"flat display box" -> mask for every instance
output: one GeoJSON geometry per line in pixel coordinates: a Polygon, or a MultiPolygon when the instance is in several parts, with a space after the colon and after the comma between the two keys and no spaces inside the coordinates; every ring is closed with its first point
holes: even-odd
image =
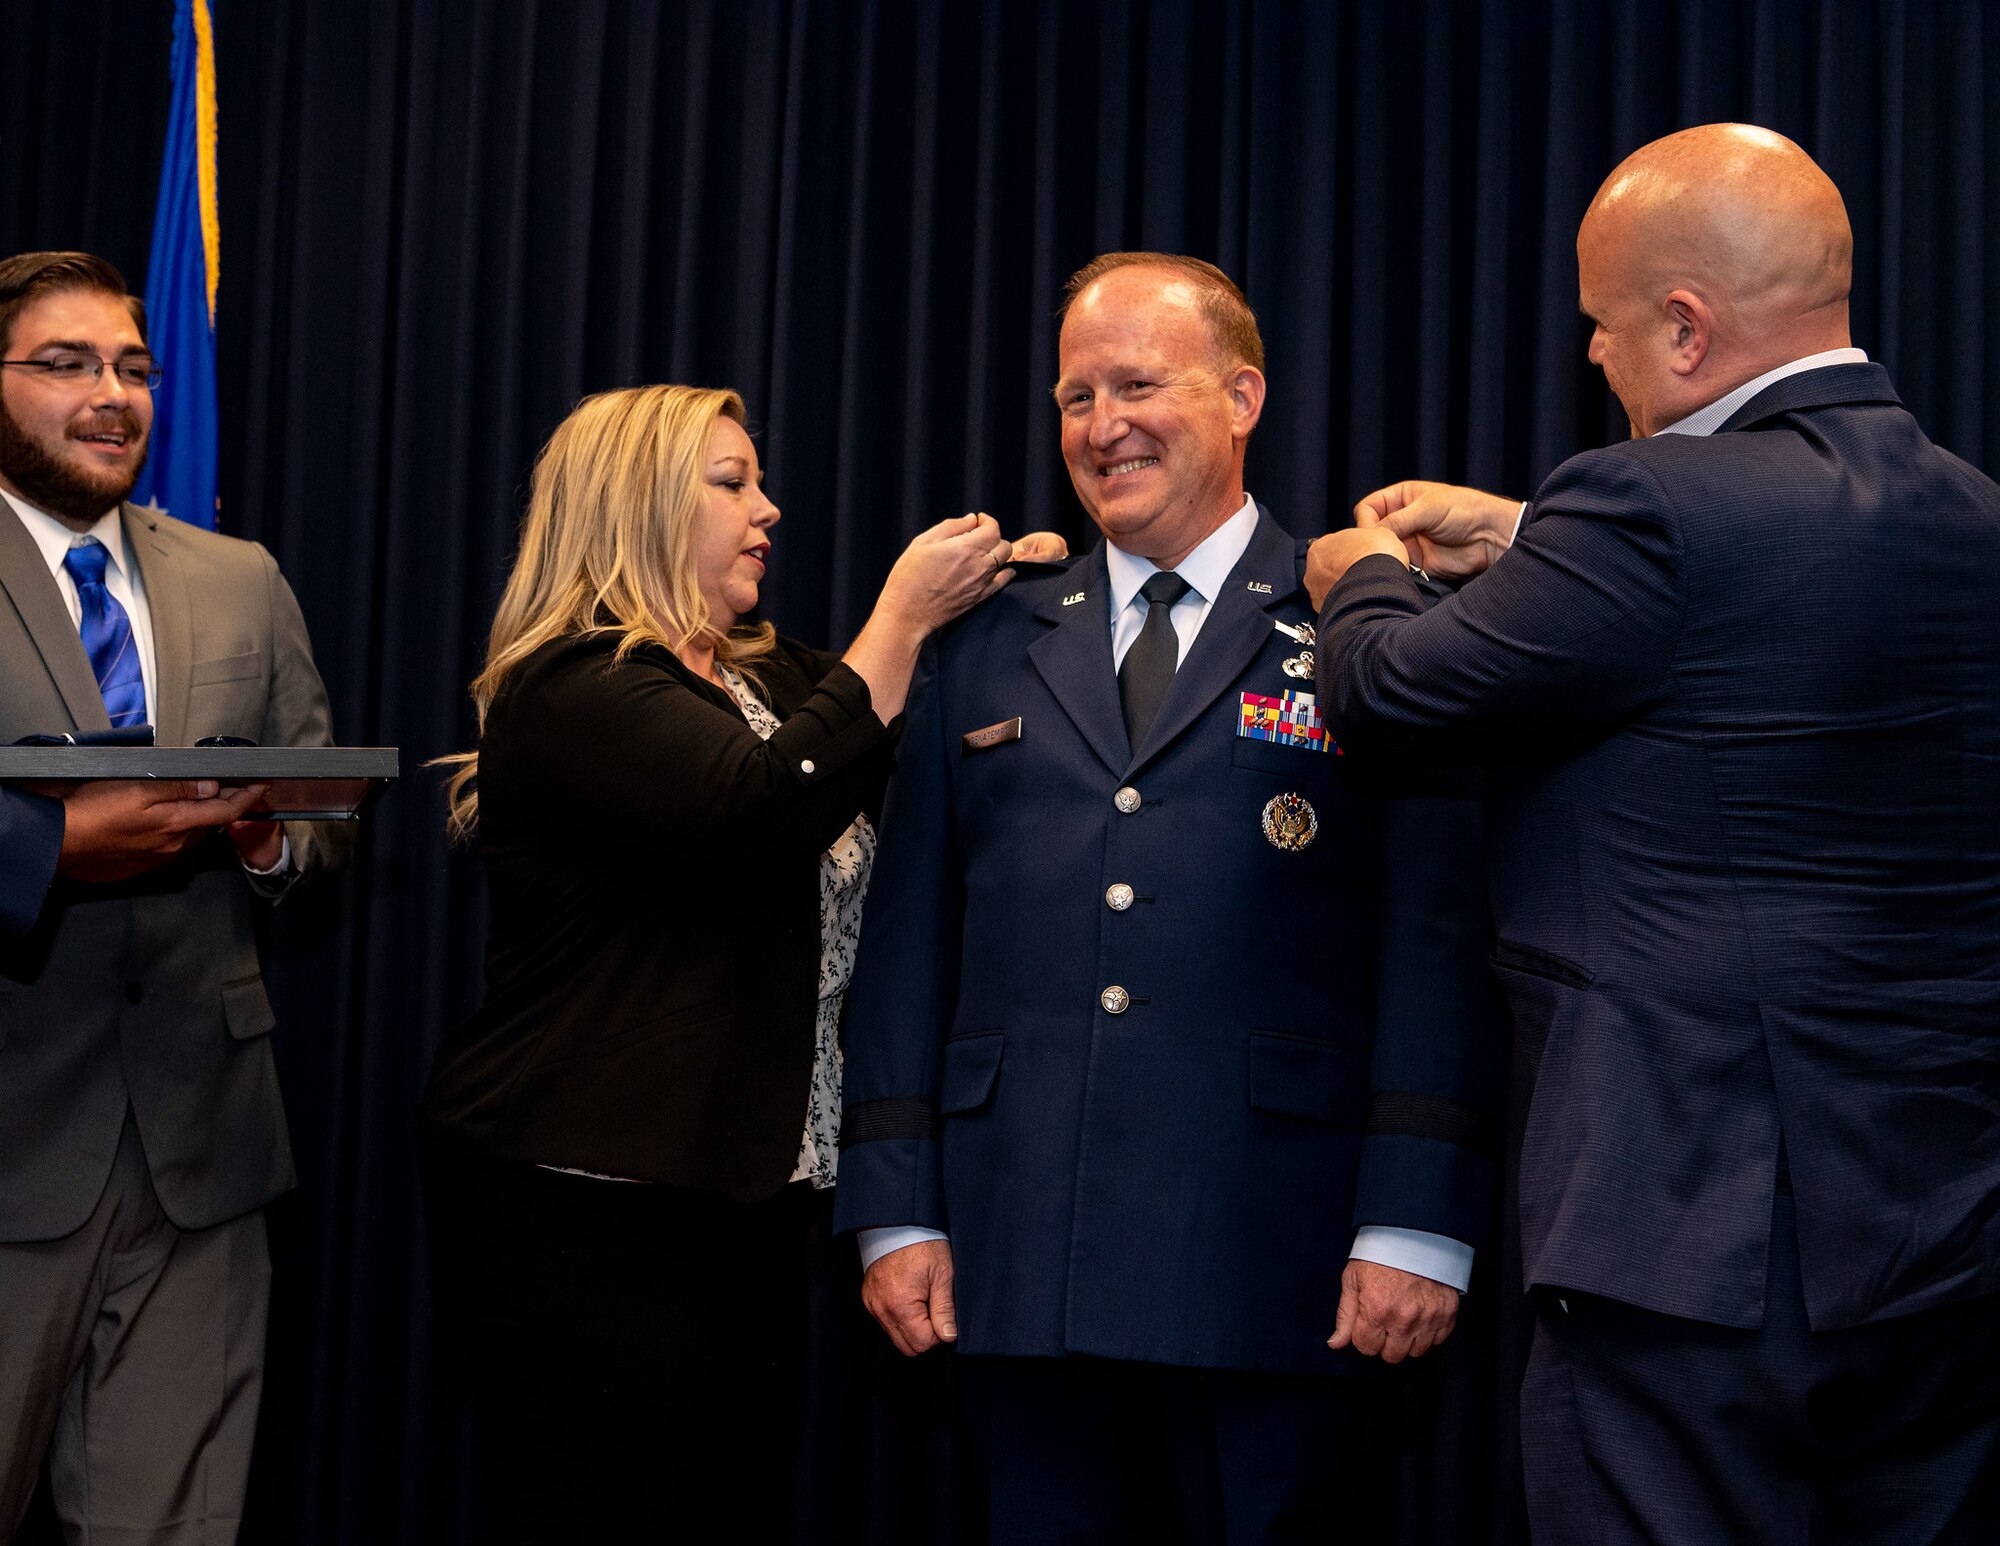
{"type": "Polygon", "coordinates": [[[224,746],[164,747],[87,745],[0,746],[0,783],[63,784],[110,779],[214,780],[226,787],[261,783],[271,786],[259,802],[246,810],[245,819],[358,821],[386,787],[400,775],[398,747],[331,747],[301,748],[224,746]]]}

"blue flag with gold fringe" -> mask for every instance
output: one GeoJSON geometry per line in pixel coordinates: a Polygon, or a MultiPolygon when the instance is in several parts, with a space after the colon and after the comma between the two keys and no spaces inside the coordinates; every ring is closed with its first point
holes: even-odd
{"type": "Polygon", "coordinates": [[[162,364],[164,380],[155,394],[150,456],[132,497],[190,523],[215,530],[217,523],[217,403],[214,322],[219,262],[219,230],[216,165],[217,126],[213,32],[208,0],[175,0],[170,118],[159,187],[145,297],[150,347],[162,364]]]}

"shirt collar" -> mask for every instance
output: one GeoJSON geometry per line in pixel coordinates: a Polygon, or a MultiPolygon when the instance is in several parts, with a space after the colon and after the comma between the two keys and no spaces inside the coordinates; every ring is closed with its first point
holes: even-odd
{"type": "MultiPolygon", "coordinates": [[[[1246,493],[1243,505],[1194,549],[1175,570],[1205,602],[1212,603],[1248,546],[1257,526],[1257,508],[1253,497],[1246,493]]],[[[1145,581],[1160,570],[1151,560],[1129,553],[1108,540],[1105,549],[1110,598],[1110,615],[1114,622],[1132,602],[1145,581]]]]}
{"type": "Polygon", "coordinates": [[[1793,361],[1760,375],[1712,403],[1659,430],[1654,434],[1681,434],[1701,437],[1713,434],[1739,409],[1775,382],[1806,371],[1839,364],[1866,363],[1868,358],[1863,350],[1851,347],[1825,351],[1793,361]]]}
{"type": "Polygon", "coordinates": [[[36,543],[52,573],[61,567],[68,550],[93,537],[105,546],[112,564],[120,574],[130,577],[122,528],[121,507],[113,506],[87,532],[78,533],[55,517],[4,490],[0,490],[0,499],[12,508],[36,543]]]}

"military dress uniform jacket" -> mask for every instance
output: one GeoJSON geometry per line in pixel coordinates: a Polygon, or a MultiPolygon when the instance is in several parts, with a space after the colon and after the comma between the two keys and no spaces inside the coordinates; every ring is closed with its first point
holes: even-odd
{"type": "MultiPolygon", "coordinates": [[[[227,840],[217,835],[170,863],[122,884],[53,883],[24,935],[0,942],[0,1242],[56,1239],[81,1226],[104,1190],[129,1102],[163,1210],[183,1230],[217,1225],[266,1203],[293,1184],[291,1156],[268,1033],[275,1025],[254,942],[256,891],[227,840]]],[[[157,744],[182,745],[219,734],[290,747],[328,744],[328,706],[296,601],[270,554],[258,544],[215,534],[128,504],[123,508],[124,540],[143,577],[155,633],[157,744]]],[[[32,734],[105,730],[110,724],[78,630],[38,548],[14,513],[0,503],[0,743],[32,734]]],[[[305,874],[343,857],[353,833],[338,826],[287,823],[295,868],[305,874]]]]}
{"type": "MultiPolygon", "coordinates": [[[[1062,571],[1022,579],[942,635],[925,653],[885,819],[848,1007],[839,1228],[916,1224],[948,1231],[956,1258],[960,1349],[980,1355],[1090,1354],[1180,1366],[1332,1373],[1347,1361],[1325,1348],[1355,1226],[1394,1225],[1479,1241],[1489,1213],[1491,1115],[1501,1097],[1504,1038],[1485,974],[1476,802],[1442,797],[1382,802],[1350,785],[1334,752],[1240,735],[1246,700],[1311,694],[1311,681],[1284,672],[1302,646],[1276,626],[1308,622],[1303,545],[1261,511],[1253,539],[1213,605],[1142,745],[1128,747],[1114,672],[1103,547],[1062,571]]],[[[1312,717],[1291,699],[1300,738],[1312,717]]]]}

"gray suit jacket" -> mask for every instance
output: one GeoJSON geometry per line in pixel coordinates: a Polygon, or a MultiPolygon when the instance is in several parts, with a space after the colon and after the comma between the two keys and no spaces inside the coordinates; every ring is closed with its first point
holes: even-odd
{"type": "MultiPolygon", "coordinates": [[[[57,1239],[83,1223],[103,1189],[129,1102],[164,1211],[181,1228],[205,1228],[263,1205],[294,1181],[286,1128],[267,1034],[274,1025],[252,934],[256,892],[226,840],[216,836],[171,864],[122,884],[92,885],[56,880],[27,934],[0,942],[0,1242],[57,1239]]],[[[182,746],[215,734],[247,737],[267,745],[326,745],[331,737],[327,705],[295,598],[266,549],[125,505],[124,536],[144,579],[156,645],[157,743],[182,746]]],[[[0,742],[31,734],[108,729],[102,698],[57,585],[23,525],[0,505],[0,742]]],[[[287,829],[296,871],[308,874],[345,854],[352,830],[292,822],[287,829]]]]}

